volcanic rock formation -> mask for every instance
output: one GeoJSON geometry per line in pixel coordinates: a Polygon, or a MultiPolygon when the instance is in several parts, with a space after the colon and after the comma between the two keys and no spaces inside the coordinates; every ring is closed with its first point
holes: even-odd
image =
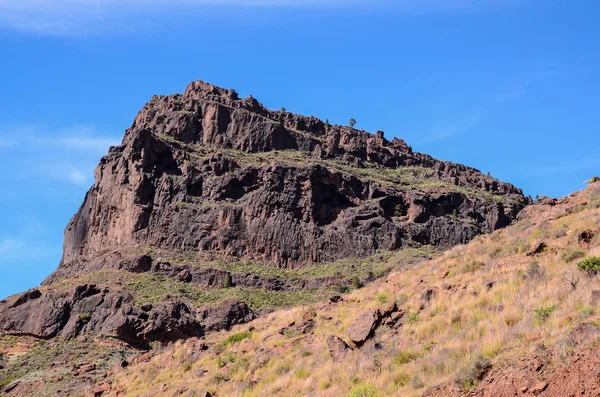
{"type": "Polygon", "coordinates": [[[208,258],[246,258],[284,268],[313,265],[346,257],[364,257],[381,250],[395,250],[406,246],[424,244],[445,247],[467,242],[475,236],[508,225],[528,202],[521,190],[462,165],[436,160],[425,154],[416,153],[402,140],[387,141],[382,131],[374,135],[348,127],[332,126],[316,118],[268,110],[254,98],[239,99],[235,91],[222,89],[203,82],[189,84],[183,95],[155,96],[139,113],[120,146],[111,148],[96,170],[96,181],[65,231],[64,253],[58,272],[47,281],[91,270],[98,256],[127,247],[142,246],[176,249],[205,253],[208,258]]]}
{"type": "MultiPolygon", "coordinates": [[[[245,259],[284,269],[307,267],[348,257],[362,258],[378,252],[429,245],[445,248],[471,240],[475,236],[508,225],[529,201],[520,189],[462,165],[437,160],[425,154],[416,153],[401,139],[386,140],[382,131],[374,135],[348,127],[332,126],[316,118],[268,110],[252,97],[240,99],[234,90],[225,90],[203,82],[190,83],[183,95],[155,96],[136,117],[119,147],[112,147],[96,169],[96,180],[65,232],[64,252],[59,268],[38,288],[0,303],[0,328],[4,333],[49,338],[56,336],[71,338],[83,333],[97,333],[137,344],[196,336],[253,319],[255,314],[241,301],[222,300],[218,306],[200,307],[178,296],[143,294],[141,299],[130,290],[143,290],[145,285],[124,280],[104,285],[96,282],[96,272],[124,272],[128,274],[150,274],[157,279],[190,284],[203,289],[239,287],[275,291],[317,289],[340,281],[330,275],[294,282],[251,272],[233,272],[216,267],[180,263],[142,253],[148,250],[187,252],[207,261],[245,259]]],[[[183,296],[198,298],[198,293],[183,296]]]]}

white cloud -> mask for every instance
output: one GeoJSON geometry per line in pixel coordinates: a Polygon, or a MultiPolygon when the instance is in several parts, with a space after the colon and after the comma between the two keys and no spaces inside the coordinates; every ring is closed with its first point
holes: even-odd
{"type": "Polygon", "coordinates": [[[0,177],[1,182],[24,180],[60,180],[77,186],[90,185],[93,179],[93,172],[101,156],[107,153],[109,147],[120,144],[120,137],[100,134],[92,128],[79,126],[57,130],[35,126],[20,126],[22,127],[4,128],[0,135],[0,142],[9,142],[10,146],[0,144],[0,155],[13,157],[12,162],[18,164],[20,172],[16,173],[7,172],[0,177]]]}
{"type": "Polygon", "coordinates": [[[88,179],[85,174],[81,171],[77,169],[72,169],[69,174],[68,176],[70,180],[77,184],[85,184],[88,179]]]}
{"type": "Polygon", "coordinates": [[[462,120],[456,121],[438,129],[433,133],[424,138],[424,142],[437,142],[448,139],[455,136],[466,132],[471,129],[476,127],[483,123],[488,116],[487,112],[480,110],[475,110],[462,120]]]}
{"type": "Polygon", "coordinates": [[[0,24],[22,31],[54,35],[78,35],[114,31],[117,26],[123,29],[131,28],[131,22],[128,17],[142,16],[147,17],[159,16],[168,13],[186,13],[218,8],[233,7],[239,8],[260,7],[331,8],[361,8],[372,9],[376,7],[403,11],[420,12],[463,11],[475,8],[490,7],[523,2],[532,0],[348,0],[19,0],[0,0],[0,24]]]}

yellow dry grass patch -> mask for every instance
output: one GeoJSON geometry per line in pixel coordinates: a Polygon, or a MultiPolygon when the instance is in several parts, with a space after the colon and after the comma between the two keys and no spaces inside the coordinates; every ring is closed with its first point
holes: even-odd
{"type": "Polygon", "coordinates": [[[116,385],[126,396],[170,395],[179,390],[197,392],[206,390],[217,396],[322,396],[387,395],[416,396],[435,384],[454,381],[457,372],[476,359],[484,356],[497,364],[528,353],[539,343],[560,348],[565,355],[569,355],[568,334],[581,322],[599,322],[598,309],[591,303],[591,290],[597,287],[598,280],[578,271],[575,257],[600,255],[600,240],[597,236],[589,246],[579,246],[578,236],[585,229],[600,230],[600,186],[596,184],[555,207],[534,206],[527,210],[528,217],[505,229],[476,239],[468,245],[455,247],[439,258],[393,274],[345,297],[344,301],[336,304],[323,303],[274,312],[252,322],[252,337],[223,347],[222,341],[232,335],[249,329],[249,324],[230,331],[211,335],[201,342],[213,346],[205,352],[198,349],[199,341],[179,342],[155,354],[150,361],[117,372],[116,385]],[[341,362],[332,362],[325,339],[331,335],[339,336],[351,345],[345,330],[363,310],[387,306],[395,300],[408,314],[406,323],[396,330],[381,325],[374,337],[380,344],[381,350],[354,350],[341,362]],[[317,311],[314,333],[306,335],[280,334],[279,330],[292,322],[300,323],[303,313],[310,310],[317,311]],[[430,288],[437,288],[438,294],[422,309],[421,293],[430,288]],[[525,254],[543,242],[549,247],[537,256],[525,254]]]}

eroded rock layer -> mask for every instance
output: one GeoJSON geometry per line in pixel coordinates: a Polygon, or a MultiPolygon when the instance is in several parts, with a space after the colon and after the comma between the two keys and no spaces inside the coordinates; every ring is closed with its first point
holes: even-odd
{"type": "Polygon", "coordinates": [[[346,257],[363,257],[381,250],[395,250],[409,245],[428,244],[444,247],[467,242],[475,236],[507,225],[528,202],[520,190],[465,166],[436,160],[427,155],[416,153],[402,140],[387,141],[381,131],[374,135],[348,127],[333,126],[316,118],[268,110],[251,97],[240,100],[234,90],[226,90],[201,82],[193,82],[182,95],[158,96],[145,105],[126,134],[121,146],[111,148],[96,170],[96,181],[65,231],[64,255],[58,272],[49,281],[90,270],[85,267],[99,256],[116,249],[129,246],[157,247],[206,253],[207,258],[245,258],[285,268],[313,265],[346,257]]]}

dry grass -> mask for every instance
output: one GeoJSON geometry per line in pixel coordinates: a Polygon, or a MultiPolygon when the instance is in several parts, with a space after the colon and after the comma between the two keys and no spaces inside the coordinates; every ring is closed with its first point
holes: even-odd
{"type": "MultiPolygon", "coordinates": [[[[597,307],[591,304],[591,290],[597,287],[598,279],[577,270],[575,257],[600,255],[600,240],[597,236],[589,246],[579,246],[577,237],[585,229],[599,230],[595,221],[600,215],[598,206],[581,203],[595,203],[599,196],[599,186],[593,186],[555,207],[533,206],[527,218],[506,229],[476,239],[468,245],[456,247],[438,258],[411,269],[397,271],[386,278],[354,292],[337,304],[321,303],[274,312],[251,323],[254,331],[237,343],[222,343],[233,335],[249,330],[247,325],[229,332],[209,336],[205,342],[214,347],[199,353],[194,341],[180,342],[154,355],[150,362],[127,368],[117,373],[116,385],[128,396],[171,395],[175,390],[208,391],[217,396],[385,396],[389,395],[416,396],[435,384],[460,382],[463,389],[470,388],[489,361],[494,365],[528,354],[536,345],[557,346],[564,344],[570,331],[583,322],[600,323],[597,307]],[[364,310],[388,305],[393,299],[399,302],[402,309],[410,313],[409,320],[397,331],[381,326],[373,337],[383,346],[379,351],[353,350],[345,360],[336,364],[330,357],[326,342],[327,336],[336,335],[349,342],[346,331],[349,324],[364,310]],[[299,322],[306,310],[316,310],[317,314],[315,332],[307,335],[281,335],[277,331],[293,321],[299,322]],[[440,290],[422,311],[421,293],[432,286],[440,290]],[[535,257],[525,253],[542,242],[549,248],[535,257]],[[575,288],[571,281],[578,278],[575,288]]],[[[564,348],[567,357],[571,350],[564,348]]]]}

